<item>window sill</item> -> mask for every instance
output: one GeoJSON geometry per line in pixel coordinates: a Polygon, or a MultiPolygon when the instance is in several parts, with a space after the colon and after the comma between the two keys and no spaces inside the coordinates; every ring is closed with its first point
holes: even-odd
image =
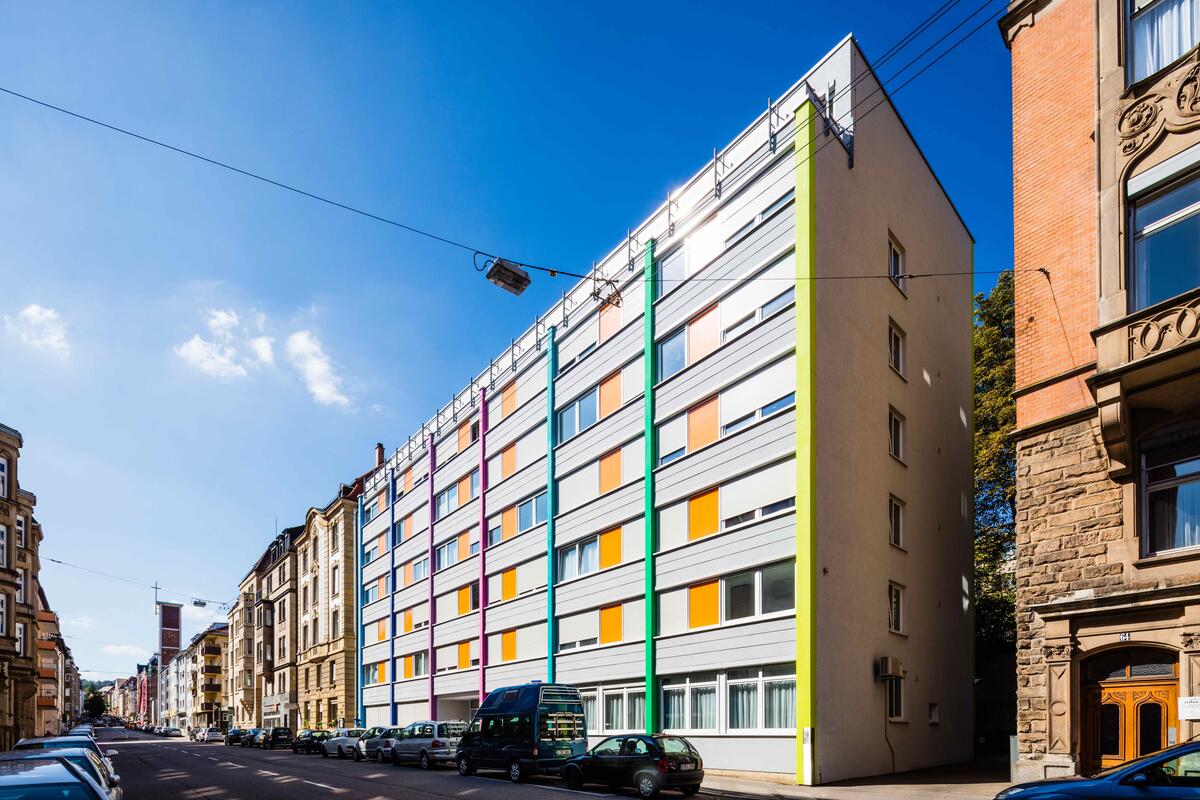
{"type": "Polygon", "coordinates": [[[499,599],[488,603],[487,608],[489,611],[521,600],[533,595],[544,592],[546,588],[544,584],[527,590],[518,594],[514,597],[507,599],[499,599]]]}
{"type": "Polygon", "coordinates": [[[905,554],[908,554],[908,550],[903,544],[889,541],[890,547],[896,550],[905,554]]]}
{"type": "Polygon", "coordinates": [[[903,371],[897,368],[893,365],[889,364],[889,367],[893,373],[899,377],[904,383],[908,383],[907,377],[903,371]]]}
{"type": "Polygon", "coordinates": [[[895,461],[903,467],[907,468],[907,464],[903,457],[889,452],[889,456],[895,461]]]}
{"type": "Polygon", "coordinates": [[[1137,568],[1144,568],[1196,559],[1200,559],[1200,546],[1182,548],[1144,556],[1134,561],[1133,566],[1137,568]]]}
{"type": "Polygon", "coordinates": [[[559,649],[556,653],[556,658],[578,653],[591,653],[624,645],[633,644],[643,644],[645,639],[635,639],[631,640],[624,640],[613,642],[607,642],[566,649],[559,649]]]}
{"type": "Polygon", "coordinates": [[[895,630],[889,628],[889,634],[899,637],[907,639],[909,634],[905,631],[895,630]]]}
{"type": "MultiPolygon", "coordinates": [[[[655,554],[656,557],[677,552],[685,548],[709,541],[719,537],[745,530],[757,524],[773,521],[796,513],[794,507],[770,514],[719,530],[711,534],[688,540],[672,547],[658,550],[655,554]]],[[[680,587],[663,587],[667,589],[680,587]]]]}
{"type": "Polygon", "coordinates": [[[773,621],[781,619],[791,618],[795,616],[795,609],[777,612],[702,627],[692,628],[679,632],[657,635],[654,641],[659,641],[699,633],[721,629],[726,629],[740,627],[757,623],[773,621]]]}

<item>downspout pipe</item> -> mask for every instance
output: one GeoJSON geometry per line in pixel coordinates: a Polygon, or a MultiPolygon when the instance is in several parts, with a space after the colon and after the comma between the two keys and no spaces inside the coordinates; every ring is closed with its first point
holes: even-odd
{"type": "Polygon", "coordinates": [[[437,700],[435,692],[436,656],[434,630],[437,620],[434,593],[433,570],[434,559],[435,507],[434,474],[436,470],[436,453],[435,434],[431,432],[428,438],[428,512],[429,516],[426,579],[428,583],[427,597],[429,622],[428,627],[428,695],[429,717],[432,721],[437,719],[437,700]]]}
{"type": "Polygon", "coordinates": [[[556,679],[555,653],[557,648],[557,634],[555,596],[555,586],[557,579],[555,532],[555,519],[557,512],[556,467],[555,450],[557,443],[557,429],[555,413],[555,384],[557,373],[557,357],[556,326],[550,326],[548,332],[547,379],[547,485],[546,491],[547,505],[546,539],[547,555],[547,683],[554,683],[556,679]]]}

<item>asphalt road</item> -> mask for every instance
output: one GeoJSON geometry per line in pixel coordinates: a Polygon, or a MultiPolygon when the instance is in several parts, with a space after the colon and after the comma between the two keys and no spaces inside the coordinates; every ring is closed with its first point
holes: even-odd
{"type": "MultiPolygon", "coordinates": [[[[102,748],[118,750],[113,760],[128,800],[300,800],[371,800],[453,798],[457,800],[570,800],[572,795],[581,798],[636,798],[634,791],[615,794],[601,787],[576,791],[568,789],[555,779],[539,777],[520,785],[511,784],[500,772],[463,778],[450,766],[425,772],[416,767],[384,765],[291,753],[290,749],[270,751],[193,742],[180,738],[165,739],[139,732],[100,728],[96,734],[102,748]]],[[[663,793],[664,800],[681,797],[676,793],[663,793]]]]}

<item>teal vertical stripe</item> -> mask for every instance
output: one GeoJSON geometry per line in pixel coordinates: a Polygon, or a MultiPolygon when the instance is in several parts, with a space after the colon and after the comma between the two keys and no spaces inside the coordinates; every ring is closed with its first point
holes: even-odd
{"type": "Polygon", "coordinates": [[[657,283],[654,266],[654,239],[646,243],[643,270],[644,296],[644,316],[643,320],[644,340],[644,450],[645,454],[644,477],[644,544],[645,676],[645,721],[647,734],[659,731],[659,707],[656,676],[655,641],[657,630],[657,599],[655,591],[655,553],[657,542],[657,517],[655,511],[654,467],[657,463],[657,440],[654,426],[655,398],[654,386],[657,380],[657,354],[655,342],[655,307],[657,283]]]}
{"type": "Polygon", "coordinates": [[[555,449],[557,442],[557,434],[555,412],[555,382],[557,371],[557,357],[556,326],[551,326],[548,331],[547,382],[547,477],[546,500],[547,517],[546,530],[547,562],[547,681],[552,683],[556,680],[555,657],[557,642],[557,629],[555,617],[556,555],[555,550],[555,516],[557,512],[557,496],[555,474],[555,449]]]}

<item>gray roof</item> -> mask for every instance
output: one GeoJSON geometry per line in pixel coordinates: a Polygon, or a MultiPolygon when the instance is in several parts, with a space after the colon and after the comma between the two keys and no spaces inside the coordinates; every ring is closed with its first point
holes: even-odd
{"type": "Polygon", "coordinates": [[[23,437],[19,431],[0,422],[0,433],[8,434],[17,440],[19,446],[23,447],[23,437]]]}

